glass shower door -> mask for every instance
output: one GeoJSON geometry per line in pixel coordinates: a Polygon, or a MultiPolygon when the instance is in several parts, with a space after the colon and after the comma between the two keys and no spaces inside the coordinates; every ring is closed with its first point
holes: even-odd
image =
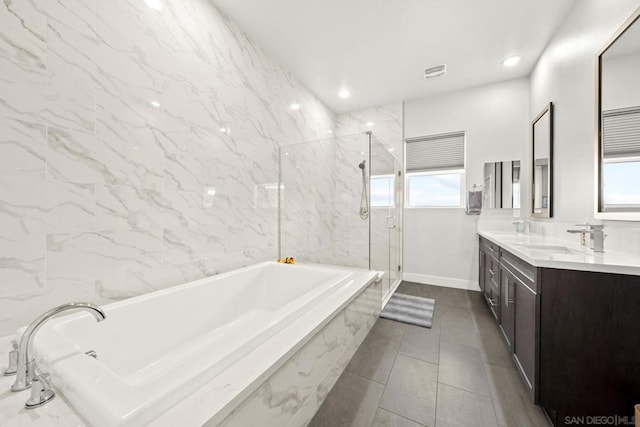
{"type": "Polygon", "coordinates": [[[391,291],[394,283],[398,276],[398,264],[399,254],[398,249],[399,233],[397,209],[399,209],[397,193],[398,163],[394,156],[374,136],[371,141],[370,159],[371,167],[370,187],[371,193],[370,239],[371,243],[371,258],[370,269],[385,272],[382,284],[382,295],[383,301],[391,291]]]}

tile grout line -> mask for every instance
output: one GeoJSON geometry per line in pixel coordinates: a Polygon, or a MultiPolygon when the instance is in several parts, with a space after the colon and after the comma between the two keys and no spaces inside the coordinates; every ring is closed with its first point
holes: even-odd
{"type": "Polygon", "coordinates": [[[381,385],[386,388],[386,384],[367,377],[358,373],[353,372],[349,370],[348,372],[345,368],[345,372],[347,372],[350,374],[361,378],[375,383],[381,385]]]}
{"type": "Polygon", "coordinates": [[[426,425],[406,417],[406,416],[401,415],[391,410],[383,408],[379,406],[378,406],[377,410],[378,409],[391,413],[405,420],[407,420],[418,425],[423,427],[427,427],[426,425]]]}
{"type": "MultiPolygon", "coordinates": [[[[402,331],[402,336],[398,346],[396,351],[395,349],[394,359],[390,370],[386,377],[384,387],[377,406],[376,412],[377,414],[377,409],[381,409],[385,410],[387,409],[381,408],[380,404],[384,395],[385,394],[389,379],[394,368],[396,363],[397,357],[399,353],[400,348],[404,339],[406,332],[403,328],[402,331]]],[[[375,421],[375,417],[374,415],[374,419],[375,421]]],[[[373,420],[372,423],[373,425],[373,420]]]]}

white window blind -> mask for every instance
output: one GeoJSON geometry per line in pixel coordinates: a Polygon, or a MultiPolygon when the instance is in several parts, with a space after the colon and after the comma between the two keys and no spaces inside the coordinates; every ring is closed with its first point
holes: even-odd
{"type": "Polygon", "coordinates": [[[603,123],[602,127],[603,145],[603,157],[607,159],[613,158],[632,157],[636,157],[640,156],[640,107],[633,107],[629,108],[603,111],[603,123]]]}
{"type": "Polygon", "coordinates": [[[413,138],[406,140],[406,169],[407,173],[457,169],[464,169],[464,148],[465,132],[456,132],[454,133],[413,138]]]}

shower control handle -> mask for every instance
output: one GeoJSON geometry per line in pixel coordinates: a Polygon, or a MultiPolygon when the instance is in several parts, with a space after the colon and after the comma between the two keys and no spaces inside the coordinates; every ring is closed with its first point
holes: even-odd
{"type": "Polygon", "coordinates": [[[395,221],[395,216],[391,215],[386,217],[386,228],[390,229],[394,229],[397,227],[395,221]]]}

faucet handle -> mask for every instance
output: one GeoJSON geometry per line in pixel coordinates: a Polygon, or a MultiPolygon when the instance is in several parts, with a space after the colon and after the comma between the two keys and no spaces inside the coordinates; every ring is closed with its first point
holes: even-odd
{"type": "Polygon", "coordinates": [[[49,374],[40,374],[33,378],[31,386],[31,395],[25,405],[25,409],[34,409],[47,403],[55,397],[55,393],[52,389],[49,381],[50,377],[49,374]]]}
{"type": "Polygon", "coordinates": [[[4,370],[3,375],[6,376],[11,376],[16,374],[17,373],[18,363],[18,351],[14,346],[14,349],[9,352],[9,366],[4,370]]]}

